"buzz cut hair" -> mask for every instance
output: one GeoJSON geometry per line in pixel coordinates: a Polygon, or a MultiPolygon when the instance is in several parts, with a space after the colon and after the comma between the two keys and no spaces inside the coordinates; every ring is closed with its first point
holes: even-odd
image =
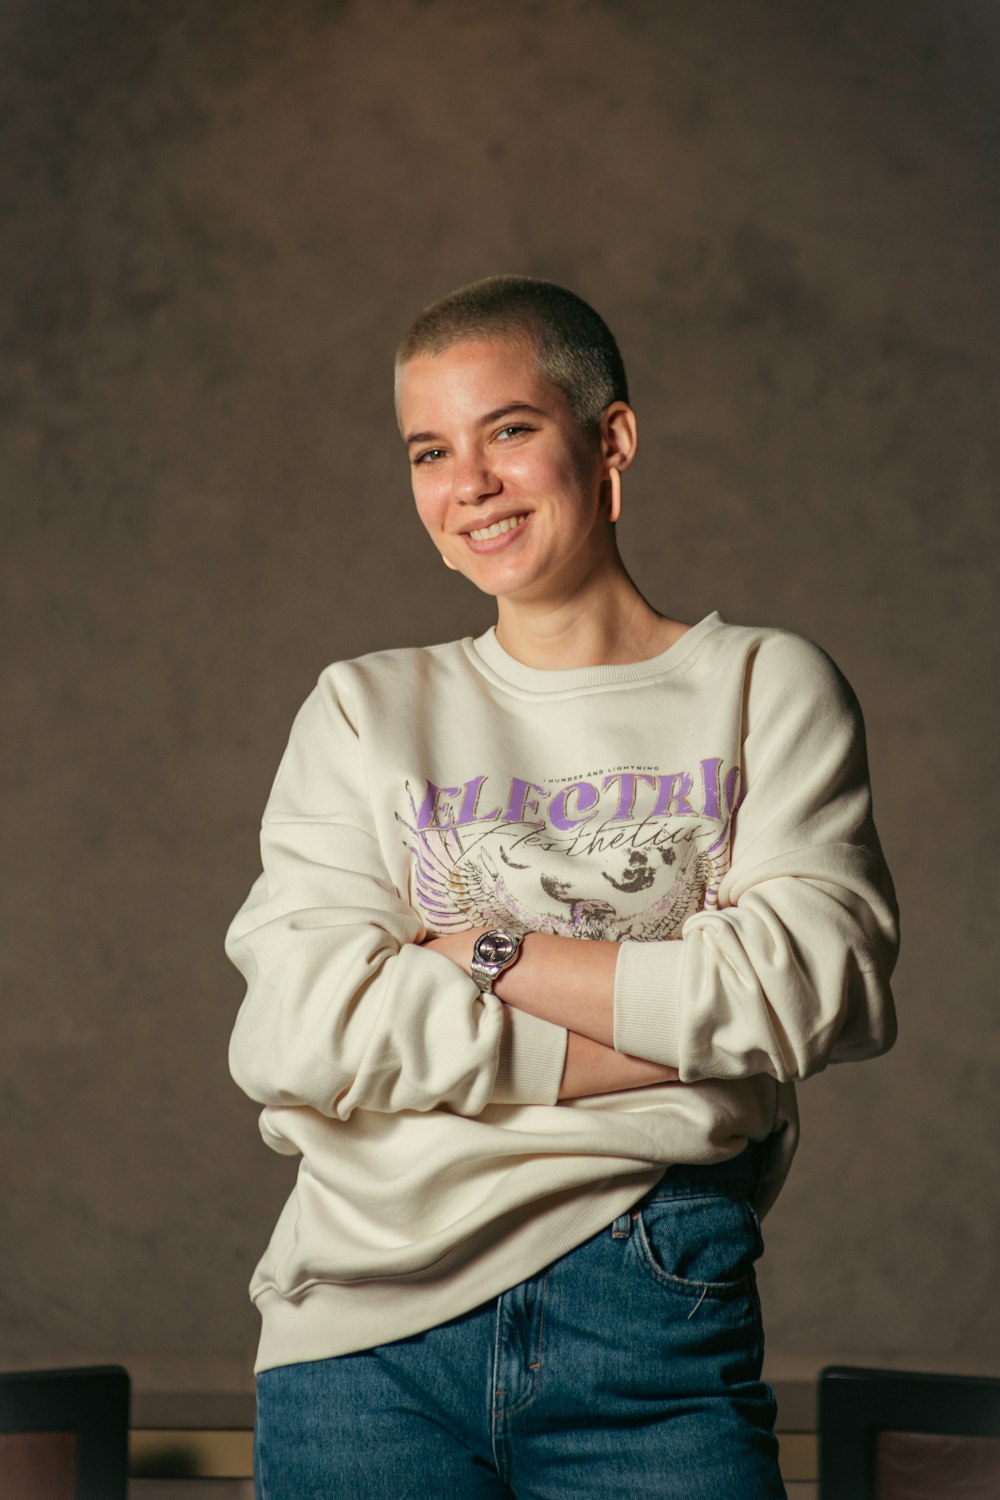
{"type": "Polygon", "coordinates": [[[602,414],[612,402],[629,400],[626,372],[616,340],[599,314],[575,293],[545,280],[512,275],[498,275],[479,280],[452,292],[423,309],[398,345],[395,361],[397,388],[402,367],[417,354],[439,355],[458,342],[475,339],[517,338],[534,354],[539,372],[563,393],[579,426],[589,434],[598,433],[602,414]]]}

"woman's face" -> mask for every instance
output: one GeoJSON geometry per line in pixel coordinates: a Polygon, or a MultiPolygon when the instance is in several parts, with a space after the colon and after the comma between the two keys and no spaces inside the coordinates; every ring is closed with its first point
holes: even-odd
{"type": "Polygon", "coordinates": [[[413,491],[420,518],[445,561],[488,594],[530,602],[567,595],[615,553],[601,488],[603,471],[601,442],[581,430],[563,393],[538,371],[530,353],[517,338],[462,341],[438,355],[418,354],[402,368],[398,397],[400,424],[409,455],[413,491]]]}

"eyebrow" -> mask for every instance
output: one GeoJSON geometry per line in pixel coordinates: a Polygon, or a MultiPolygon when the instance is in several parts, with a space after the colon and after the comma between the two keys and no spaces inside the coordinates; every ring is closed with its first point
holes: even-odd
{"type": "MultiPolygon", "coordinates": [[[[526,402],[516,402],[508,403],[485,414],[479,420],[479,426],[486,426],[504,417],[517,413],[525,413],[544,418],[548,414],[543,410],[526,402]]],[[[428,431],[412,433],[405,438],[406,446],[420,442],[438,441],[442,435],[428,431]]]]}

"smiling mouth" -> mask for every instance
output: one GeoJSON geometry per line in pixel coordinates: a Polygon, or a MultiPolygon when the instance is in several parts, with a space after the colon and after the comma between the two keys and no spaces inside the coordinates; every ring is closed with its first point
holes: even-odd
{"type": "Polygon", "coordinates": [[[509,517],[486,527],[473,530],[467,533],[471,540],[478,541],[489,540],[514,530],[526,520],[527,513],[509,517]]]}

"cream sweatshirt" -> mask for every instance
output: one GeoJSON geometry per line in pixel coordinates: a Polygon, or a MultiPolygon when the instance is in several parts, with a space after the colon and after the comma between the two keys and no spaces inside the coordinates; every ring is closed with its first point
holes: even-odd
{"type": "Polygon", "coordinates": [[[752,1139],[770,1142],[756,1207],[765,1212],[783,1181],[798,1137],[794,1084],[832,1062],[866,1058],[888,1049],[896,1035],[889,980],[897,946],[895,898],[873,825],[862,719],[849,686],[820,649],[784,631],[731,626],[712,613],[652,661],[546,672],[525,666],[504,652],[494,633],[429,648],[385,651],[328,667],[297,717],[263,817],[261,875],[228,932],[227,951],[248,982],[229,1050],[233,1078],[262,1107],[261,1132],[270,1148],[300,1158],[296,1183],[250,1286],[263,1320],[257,1369],[336,1355],[411,1334],[469,1309],[533,1274],[628,1209],[672,1163],[723,1161],[752,1139]],[[567,1032],[482,994],[456,964],[419,944],[426,934],[502,926],[619,942],[614,1002],[616,1048],[679,1068],[681,1082],[557,1103],[567,1032]]]}

